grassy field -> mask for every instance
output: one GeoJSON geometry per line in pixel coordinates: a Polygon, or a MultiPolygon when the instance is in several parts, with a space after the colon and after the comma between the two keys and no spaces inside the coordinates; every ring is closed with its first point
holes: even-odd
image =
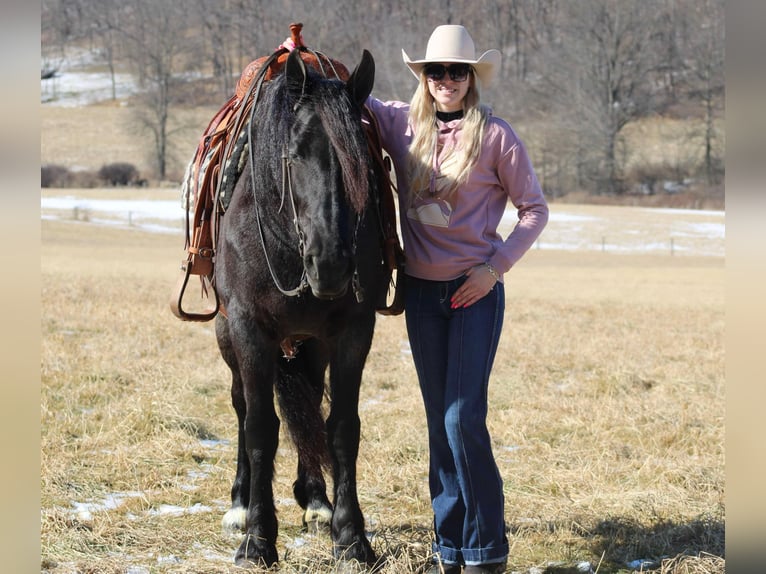
{"type": "MultiPolygon", "coordinates": [[[[505,327],[490,388],[490,425],[500,471],[505,481],[506,513],[511,549],[508,572],[588,572],[628,572],[632,567],[661,572],[724,573],[724,258],[633,254],[534,249],[508,276],[505,327]]],[[[170,314],[168,301],[182,255],[182,237],[61,220],[42,221],[41,476],[41,570],[53,574],[96,573],[240,572],[232,563],[238,541],[220,532],[235,467],[236,418],[229,403],[229,376],[216,348],[212,324],[182,323],[170,314]]],[[[373,547],[387,560],[382,573],[418,572],[428,560],[431,536],[424,418],[402,317],[379,317],[361,395],[362,440],[358,467],[360,497],[373,547]]],[[[281,572],[332,572],[329,536],[302,532],[300,510],[290,496],[296,460],[289,439],[283,435],[277,457],[275,491],[280,522],[281,572]]]]}

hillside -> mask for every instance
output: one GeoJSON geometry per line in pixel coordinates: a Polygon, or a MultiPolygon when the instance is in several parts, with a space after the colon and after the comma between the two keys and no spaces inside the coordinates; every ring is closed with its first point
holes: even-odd
{"type": "MultiPolygon", "coordinates": [[[[172,117],[168,177],[163,183],[153,180],[153,151],[151,134],[141,128],[135,107],[127,100],[117,103],[98,103],[80,107],[67,107],[41,103],[41,163],[62,165],[74,171],[96,171],[106,163],[127,162],[135,165],[141,174],[155,185],[167,186],[177,185],[201,135],[216,110],[214,106],[187,107],[179,109],[172,117]]],[[[672,193],[663,192],[652,195],[599,196],[582,191],[571,191],[548,199],[554,202],[610,205],[632,205],[721,210],[725,208],[724,186],[714,187],[694,186],[672,193]]],[[[635,126],[632,133],[645,154],[649,154],[652,158],[673,157],[679,154],[678,143],[667,135],[687,128],[687,124],[679,120],[667,120],[654,119],[635,126]]],[[[520,123],[519,131],[534,134],[534,127],[520,123]]],[[[534,151],[534,136],[529,145],[534,151]]]]}

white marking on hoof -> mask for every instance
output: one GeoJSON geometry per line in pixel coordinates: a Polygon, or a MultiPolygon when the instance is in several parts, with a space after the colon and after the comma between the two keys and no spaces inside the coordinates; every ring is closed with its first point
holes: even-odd
{"type": "Polygon", "coordinates": [[[244,531],[246,524],[246,518],[247,510],[241,506],[230,508],[225,514],[222,520],[222,526],[225,531],[235,532],[240,531],[244,531]]]}
{"type": "Polygon", "coordinates": [[[330,524],[332,520],[332,510],[324,505],[316,507],[311,507],[307,508],[304,514],[304,522],[307,524],[313,523],[330,524]]]}

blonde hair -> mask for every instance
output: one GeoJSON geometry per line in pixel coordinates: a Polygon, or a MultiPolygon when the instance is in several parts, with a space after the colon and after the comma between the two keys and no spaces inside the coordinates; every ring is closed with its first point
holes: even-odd
{"type": "MultiPolygon", "coordinates": [[[[410,202],[429,188],[433,172],[434,156],[437,152],[438,133],[435,102],[429,91],[426,76],[421,71],[419,85],[411,101],[409,115],[413,130],[413,138],[409,147],[408,168],[410,187],[410,202]]],[[[480,86],[473,71],[469,75],[470,87],[462,102],[464,114],[462,121],[460,143],[456,149],[451,150],[449,160],[442,163],[439,176],[446,178],[447,184],[446,190],[440,196],[445,197],[451,195],[468,177],[480,155],[485,126],[490,113],[489,107],[481,103],[480,86]]]]}

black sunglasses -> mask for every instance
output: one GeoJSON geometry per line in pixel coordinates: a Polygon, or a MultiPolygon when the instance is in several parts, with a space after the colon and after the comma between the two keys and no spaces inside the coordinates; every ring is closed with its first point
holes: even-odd
{"type": "Polygon", "coordinates": [[[424,74],[427,79],[434,81],[441,81],[447,72],[451,80],[457,82],[462,82],[466,80],[472,67],[468,64],[454,64],[447,66],[440,64],[429,64],[424,67],[424,74]]]}

